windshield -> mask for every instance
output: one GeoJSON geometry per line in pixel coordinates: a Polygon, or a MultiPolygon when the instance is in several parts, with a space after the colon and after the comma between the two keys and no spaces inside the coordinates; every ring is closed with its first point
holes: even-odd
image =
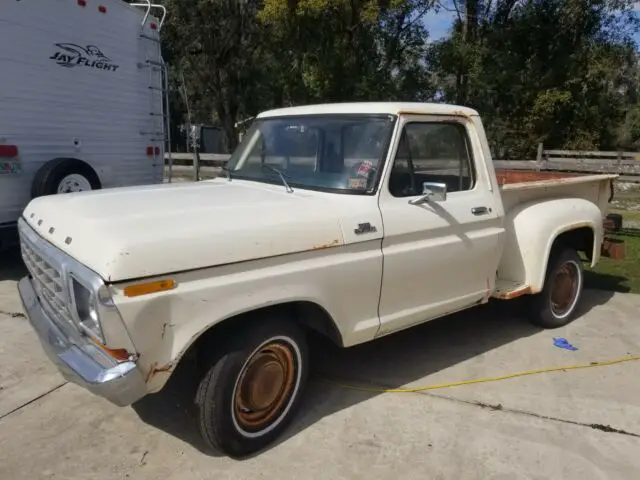
{"type": "Polygon", "coordinates": [[[395,119],[391,116],[315,115],[307,116],[256,119],[227,163],[231,177],[273,183],[283,183],[282,176],[291,187],[336,191],[340,193],[369,193],[373,188],[387,148],[395,119]]]}

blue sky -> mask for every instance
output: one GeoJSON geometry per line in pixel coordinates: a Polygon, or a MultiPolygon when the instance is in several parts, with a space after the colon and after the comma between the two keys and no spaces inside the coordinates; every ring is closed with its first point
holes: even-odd
{"type": "MultiPolygon", "coordinates": [[[[448,35],[450,28],[457,13],[441,9],[437,14],[432,10],[424,17],[423,21],[429,32],[429,37],[432,41],[440,39],[448,35]]],[[[640,15],[640,1],[635,4],[636,15],[640,15]]],[[[640,46],[640,33],[635,35],[636,44],[637,42],[640,46]]]]}
{"type": "Polygon", "coordinates": [[[423,21],[429,32],[429,36],[430,40],[437,40],[447,35],[455,17],[456,13],[443,10],[436,14],[432,9],[424,18],[423,21]]]}

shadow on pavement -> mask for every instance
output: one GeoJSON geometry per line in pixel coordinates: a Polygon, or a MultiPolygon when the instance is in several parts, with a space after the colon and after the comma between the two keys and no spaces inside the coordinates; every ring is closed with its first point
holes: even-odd
{"type": "Polygon", "coordinates": [[[584,274],[585,288],[591,288],[605,291],[627,293],[631,291],[631,287],[622,284],[630,279],[622,276],[600,273],[585,269],[584,274]]]}
{"type": "MultiPolygon", "coordinates": [[[[398,388],[421,379],[439,371],[541,331],[518,315],[523,302],[515,300],[508,302],[497,301],[420,325],[356,347],[342,349],[324,342],[315,343],[313,369],[301,408],[288,429],[269,449],[299,433],[327,416],[365,401],[380,394],[342,389],[321,380],[325,378],[360,384],[383,385],[387,388],[398,388]]],[[[183,362],[178,367],[162,391],[144,398],[133,406],[140,418],[145,422],[187,442],[204,453],[212,455],[201,440],[197,431],[193,401],[198,382],[195,365],[183,362]]],[[[584,315],[593,308],[606,302],[613,296],[612,292],[585,290],[579,315],[584,315]]]]}
{"type": "Polygon", "coordinates": [[[17,281],[25,275],[26,275],[26,269],[23,263],[20,252],[19,247],[13,247],[0,251],[0,281],[10,280],[11,281],[17,281]]]}
{"type": "Polygon", "coordinates": [[[197,367],[194,362],[189,359],[184,362],[179,363],[168,381],[160,392],[147,396],[132,405],[132,407],[141,420],[148,424],[182,440],[188,443],[206,455],[220,456],[208,449],[200,437],[197,427],[193,401],[198,384],[197,367]]]}

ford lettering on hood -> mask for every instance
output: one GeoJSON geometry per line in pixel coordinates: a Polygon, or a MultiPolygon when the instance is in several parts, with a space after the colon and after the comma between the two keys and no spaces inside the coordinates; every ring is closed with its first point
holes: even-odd
{"type": "Polygon", "coordinates": [[[34,230],[50,242],[89,267],[109,282],[219,265],[305,251],[321,245],[340,246],[344,241],[338,218],[320,198],[302,190],[289,194],[282,186],[220,179],[192,184],[177,184],[122,188],[35,198],[24,211],[24,218],[34,230]],[[152,260],[163,257],[162,265],[152,260]]]}

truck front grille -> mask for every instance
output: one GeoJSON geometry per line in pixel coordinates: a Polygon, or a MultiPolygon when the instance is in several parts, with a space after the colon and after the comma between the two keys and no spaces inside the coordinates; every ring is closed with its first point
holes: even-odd
{"type": "Polygon", "coordinates": [[[43,308],[53,319],[74,325],[68,307],[68,296],[66,291],[64,279],[59,268],[51,264],[38,253],[37,246],[33,244],[23,236],[21,239],[21,248],[23,260],[33,279],[34,287],[43,308]]]}

